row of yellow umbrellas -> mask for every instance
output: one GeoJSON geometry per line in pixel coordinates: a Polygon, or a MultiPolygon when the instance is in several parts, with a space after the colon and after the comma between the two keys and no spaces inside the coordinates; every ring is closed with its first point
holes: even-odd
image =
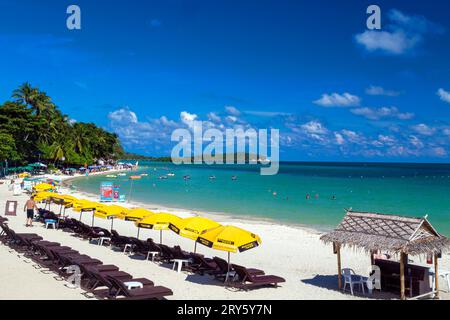
{"type": "Polygon", "coordinates": [[[118,218],[130,221],[134,221],[138,229],[137,238],[141,228],[159,230],[160,232],[160,242],[162,242],[162,230],[171,230],[181,236],[191,239],[195,241],[194,252],[198,243],[214,249],[228,252],[228,260],[230,260],[230,252],[242,252],[257,247],[261,242],[260,237],[246,230],[233,226],[228,225],[224,226],[215,221],[202,217],[191,217],[183,219],[175,215],[167,213],[157,213],[141,208],[130,209],[115,205],[107,205],[100,203],[82,199],[78,199],[69,195],[61,195],[49,192],[39,192],[35,197],[36,202],[49,199],[52,201],[58,200],[62,201],[65,207],[72,207],[72,209],[80,213],[80,221],[83,212],[92,211],[92,224],[93,226],[95,217],[111,220],[111,230],[113,225],[113,219],[118,218]]]}

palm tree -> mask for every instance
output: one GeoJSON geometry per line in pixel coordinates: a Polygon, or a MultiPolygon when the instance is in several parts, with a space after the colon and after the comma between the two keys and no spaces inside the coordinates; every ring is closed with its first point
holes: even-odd
{"type": "Polygon", "coordinates": [[[44,92],[39,91],[34,101],[33,100],[34,104],[31,104],[33,110],[37,116],[42,115],[47,117],[51,117],[54,115],[55,111],[55,106],[51,100],[51,98],[44,92]]]}
{"type": "Polygon", "coordinates": [[[39,93],[37,89],[32,87],[30,83],[26,82],[26,83],[22,84],[19,88],[13,91],[12,97],[18,102],[27,106],[33,105],[37,95],[39,93]]]}
{"type": "Polygon", "coordinates": [[[30,83],[26,82],[13,92],[12,97],[18,102],[25,105],[30,107],[38,117],[40,115],[51,116],[51,115],[55,109],[55,105],[51,102],[51,98],[44,92],[41,91],[37,88],[33,87],[30,83]]]}

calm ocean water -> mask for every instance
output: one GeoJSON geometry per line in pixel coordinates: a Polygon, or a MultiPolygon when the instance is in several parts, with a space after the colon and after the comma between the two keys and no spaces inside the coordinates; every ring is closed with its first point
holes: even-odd
{"type": "Polygon", "coordinates": [[[126,177],[108,178],[100,176],[93,176],[76,180],[72,183],[81,190],[99,194],[99,189],[101,181],[114,181],[128,198],[131,190],[131,200],[153,203],[175,208],[182,208],[214,213],[224,213],[240,216],[262,217],[285,223],[303,224],[318,227],[330,227],[336,225],[344,215],[344,208],[352,208],[356,210],[417,216],[423,216],[427,214],[429,219],[441,233],[450,236],[450,164],[403,164],[281,163],[279,175],[273,176],[260,176],[258,167],[251,165],[223,165],[219,166],[195,165],[176,166],[170,163],[141,162],[139,170],[133,174],[148,173],[140,180],[131,181],[126,177]],[[158,178],[172,171],[176,175],[163,180],[158,178]],[[189,181],[182,178],[186,175],[190,175],[189,181]],[[238,180],[232,181],[231,176],[236,176],[238,180]],[[213,175],[217,179],[209,179],[213,175]]]}

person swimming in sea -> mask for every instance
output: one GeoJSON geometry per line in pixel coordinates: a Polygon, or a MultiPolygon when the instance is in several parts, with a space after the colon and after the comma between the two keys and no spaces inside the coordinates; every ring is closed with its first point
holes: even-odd
{"type": "Polygon", "coordinates": [[[332,195],[331,200],[336,200],[336,196],[334,195],[332,195]]]}
{"type": "Polygon", "coordinates": [[[310,194],[306,194],[306,199],[309,200],[310,198],[310,194]]]}

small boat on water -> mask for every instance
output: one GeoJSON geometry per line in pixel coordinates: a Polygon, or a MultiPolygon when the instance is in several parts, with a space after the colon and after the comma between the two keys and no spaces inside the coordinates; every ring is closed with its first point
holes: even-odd
{"type": "Polygon", "coordinates": [[[116,175],[106,175],[107,178],[115,178],[118,176],[116,175]]]}
{"type": "Polygon", "coordinates": [[[143,178],[140,176],[130,176],[129,179],[133,180],[137,180],[143,178]]]}
{"type": "Polygon", "coordinates": [[[237,176],[232,176],[231,179],[232,180],[234,181],[237,180],[237,176]]]}
{"type": "Polygon", "coordinates": [[[184,178],[182,179],[186,180],[190,180],[190,176],[188,175],[186,175],[182,177],[184,178]]]}
{"type": "Polygon", "coordinates": [[[167,179],[167,176],[163,176],[165,175],[161,176],[160,175],[159,179],[163,180],[167,179]]]}
{"type": "Polygon", "coordinates": [[[176,175],[173,173],[168,173],[167,176],[168,176],[172,177],[176,175]]]}
{"type": "Polygon", "coordinates": [[[147,173],[144,173],[140,174],[140,176],[148,176],[148,174],[147,173]]]}
{"type": "Polygon", "coordinates": [[[216,178],[216,176],[212,175],[214,176],[209,176],[210,181],[211,180],[215,180],[216,178]]]}
{"type": "Polygon", "coordinates": [[[118,173],[117,176],[126,176],[126,173],[118,173]]]}

